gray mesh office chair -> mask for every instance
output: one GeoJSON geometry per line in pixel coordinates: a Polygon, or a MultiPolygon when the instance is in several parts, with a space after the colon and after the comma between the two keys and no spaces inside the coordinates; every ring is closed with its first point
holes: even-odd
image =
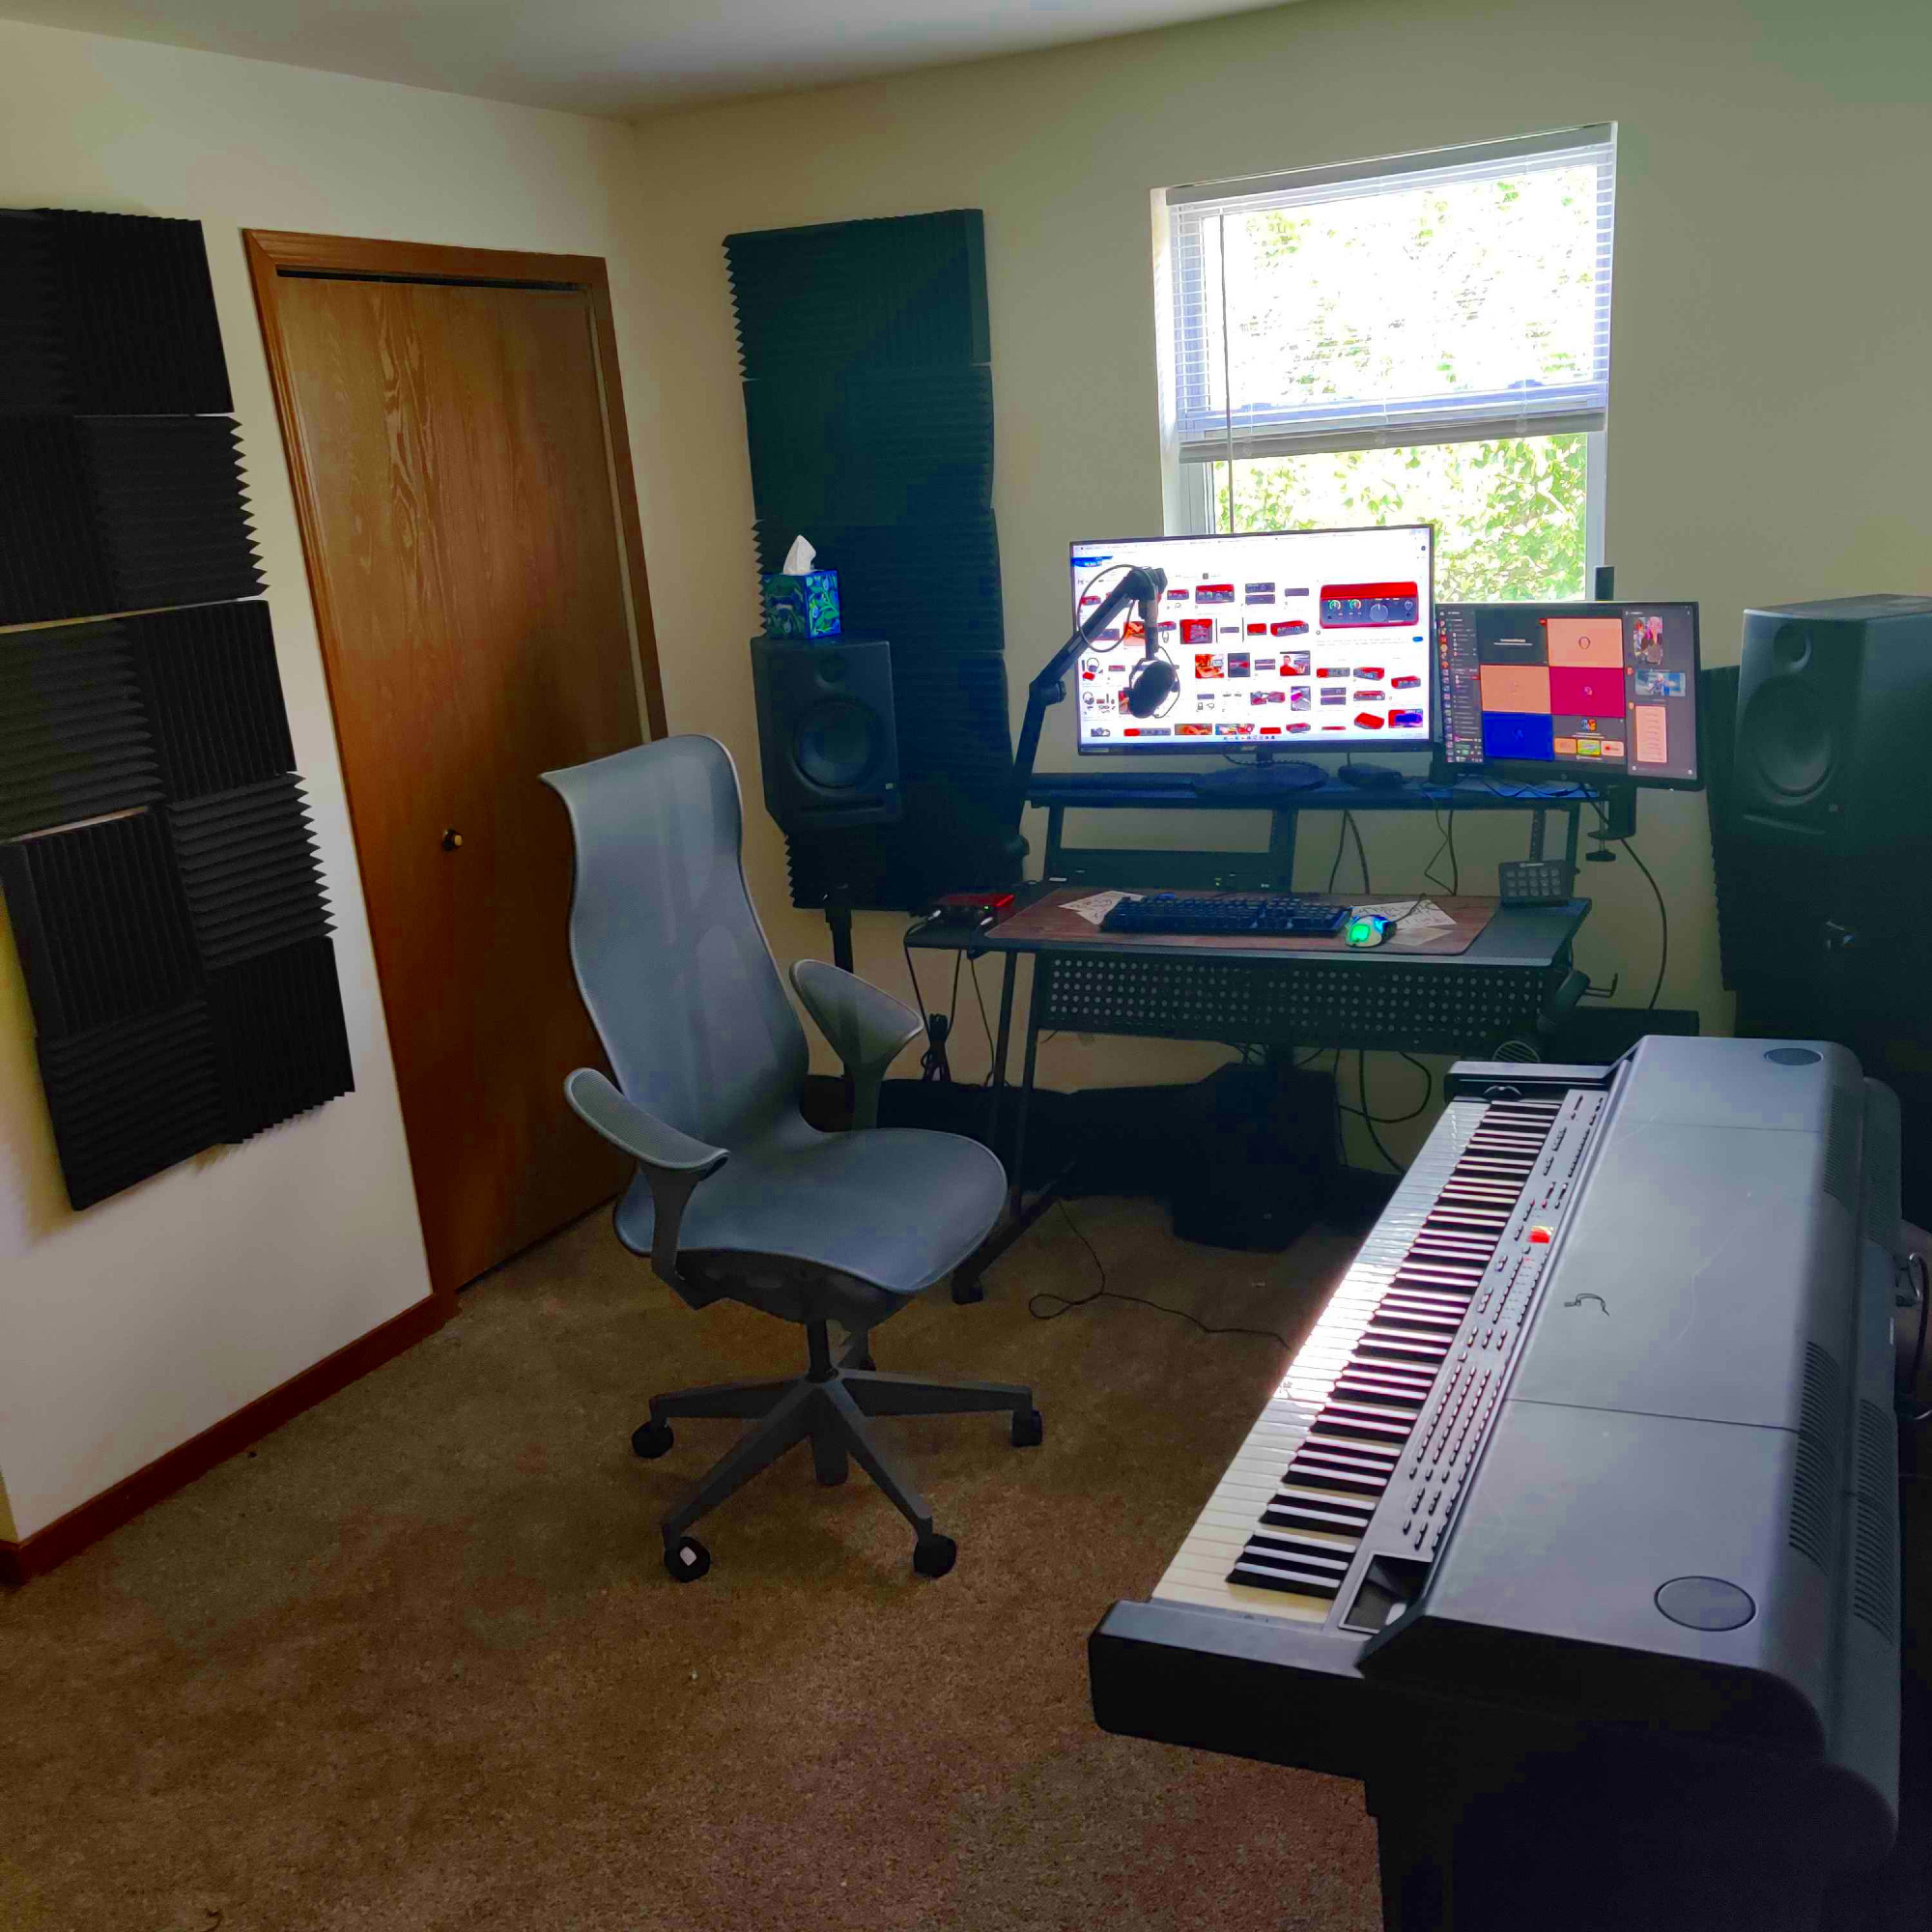
{"type": "Polygon", "coordinates": [[[915,1569],[934,1577],[952,1569],[957,1546],[933,1529],[930,1506],[867,1427],[867,1417],[1009,1410],[1014,1446],[1038,1444],[1043,1424],[1025,1386],[944,1383],[873,1372],[869,1334],[974,1251],[1001,1214],[1007,1177],[991,1151],[961,1136],[876,1127],[878,1093],[887,1066],[921,1027],[910,1009],[832,965],[801,960],[791,974],[798,995],[843,1062],[857,1094],[855,1130],[827,1136],[798,1113],[809,1051],[746,890],[740,856],[742,807],[735,770],[724,746],[705,736],[679,736],[544,777],[568,807],[577,849],[569,940],[581,992],[618,1080],[580,1068],[565,1082],[569,1103],[594,1129],[637,1158],[639,1173],[615,1208],[616,1235],[693,1308],[731,1297],[806,1327],[810,1366],[800,1378],[731,1383],[655,1396],[632,1443],[647,1459],[672,1447],[668,1417],[755,1417],[754,1425],[661,1526],[668,1574],[684,1582],[704,1575],[710,1558],[689,1527],[794,1444],[810,1439],[818,1481],[842,1483],[853,1456],[916,1528],[915,1569]],[[835,1319],[848,1335],[835,1362],[827,1326],[835,1319]]]}

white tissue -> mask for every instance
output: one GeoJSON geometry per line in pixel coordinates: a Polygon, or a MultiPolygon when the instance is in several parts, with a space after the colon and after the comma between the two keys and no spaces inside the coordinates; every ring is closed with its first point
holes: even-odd
{"type": "Polygon", "coordinates": [[[816,553],[813,546],[801,535],[796,538],[787,552],[781,566],[781,575],[801,576],[812,571],[816,553]]]}

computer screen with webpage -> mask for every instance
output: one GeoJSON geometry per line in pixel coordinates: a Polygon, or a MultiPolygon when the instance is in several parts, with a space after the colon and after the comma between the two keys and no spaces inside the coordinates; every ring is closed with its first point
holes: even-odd
{"type": "Polygon", "coordinates": [[[1147,650],[1140,618],[1131,609],[1080,652],[1072,677],[1079,752],[1096,754],[1430,745],[1434,721],[1433,528],[1421,526],[1074,543],[1070,551],[1075,624],[1098,608],[1123,566],[1141,563],[1167,573],[1154,647],[1177,670],[1177,687],[1153,714],[1138,718],[1128,709],[1128,680],[1147,650]]]}
{"type": "Polygon", "coordinates": [[[1698,611],[1695,603],[1444,604],[1437,611],[1437,665],[1444,761],[1453,773],[1478,767],[1528,777],[1633,780],[1641,783],[1694,788],[1702,784],[1698,764],[1698,611]]]}

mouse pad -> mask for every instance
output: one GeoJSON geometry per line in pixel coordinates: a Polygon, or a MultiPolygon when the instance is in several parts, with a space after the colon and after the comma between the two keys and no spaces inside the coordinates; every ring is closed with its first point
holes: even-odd
{"type": "MultiPolygon", "coordinates": [[[[1453,923],[1410,929],[1400,923],[1379,948],[1350,948],[1340,935],[1112,934],[1068,908],[1069,903],[1095,896],[1092,886],[1058,887],[997,927],[1003,939],[1092,944],[1097,947],[1151,945],[1214,952],[1335,954],[1355,957],[1427,954],[1444,956],[1465,952],[1490,923],[1499,905],[1495,897],[1431,894],[1423,900],[1448,917],[1453,923]]],[[[1409,903],[1402,895],[1379,895],[1373,900],[1340,894],[1302,894],[1297,896],[1337,905],[1409,903]]],[[[1254,895],[1198,893],[1194,896],[1250,896],[1254,895]]]]}

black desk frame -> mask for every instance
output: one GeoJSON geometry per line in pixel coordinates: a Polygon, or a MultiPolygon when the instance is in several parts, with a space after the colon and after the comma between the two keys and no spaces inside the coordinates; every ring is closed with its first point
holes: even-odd
{"type": "MultiPolygon", "coordinates": [[[[1287,1050],[1310,1046],[1463,1054],[1537,1027],[1574,973],[1569,943],[1590,909],[1588,900],[1562,906],[1502,909],[1463,954],[1289,952],[1261,944],[1251,952],[1178,946],[1159,939],[1006,940],[1002,928],[923,927],[907,936],[912,949],[1005,954],[993,1061],[988,1140],[999,1149],[1009,1061],[1017,967],[1022,952],[1037,959],[1009,1173],[1012,1176],[1009,1219],[954,1276],[954,1301],[980,1300],[980,1275],[1050,1206],[1067,1176],[1062,1174],[1027,1204],[1020,1184],[1041,1031],[1218,1040],[1287,1050]]],[[[1065,884],[1102,890],[1161,885],[1178,889],[1253,891],[1291,890],[1300,810],[1528,810],[1533,814],[1531,855],[1540,857],[1548,810],[1565,812],[1569,860],[1575,864],[1581,810],[1596,795],[1575,788],[1411,785],[1378,791],[1334,782],[1266,802],[1196,797],[1183,777],[1091,778],[1082,773],[1037,775],[1027,798],[1049,811],[1042,880],[1023,893],[1022,905],[1065,884]],[[1253,853],[1068,846],[1064,839],[1067,808],[1270,811],[1266,849],[1253,853]]]]}

